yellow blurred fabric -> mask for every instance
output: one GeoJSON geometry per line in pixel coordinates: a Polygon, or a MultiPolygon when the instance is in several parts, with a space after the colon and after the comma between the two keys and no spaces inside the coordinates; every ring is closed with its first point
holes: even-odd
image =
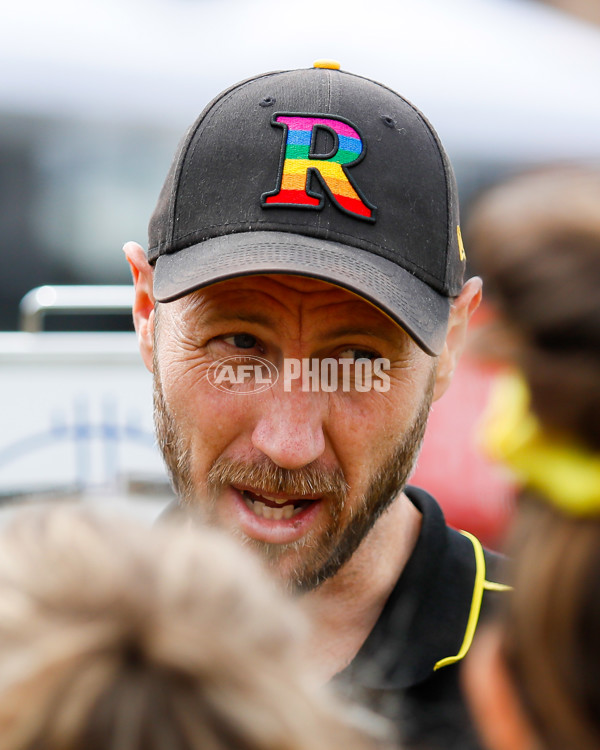
{"type": "Polygon", "coordinates": [[[485,449],[492,458],[508,465],[522,485],[540,492],[551,503],[566,514],[581,517],[600,514],[600,456],[567,438],[551,436],[544,432],[537,417],[530,411],[530,394],[526,381],[519,372],[511,372],[499,377],[492,393],[482,429],[482,441],[485,449]]]}

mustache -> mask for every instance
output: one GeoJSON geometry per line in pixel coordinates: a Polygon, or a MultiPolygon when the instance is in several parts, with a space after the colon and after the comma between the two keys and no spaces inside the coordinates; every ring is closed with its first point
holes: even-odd
{"type": "Polygon", "coordinates": [[[266,457],[262,460],[250,462],[219,457],[208,472],[207,481],[209,487],[216,488],[227,485],[246,485],[261,489],[267,493],[280,493],[294,495],[312,494],[317,495],[331,495],[343,501],[349,488],[341,469],[328,470],[316,464],[311,464],[298,469],[286,469],[279,466],[266,457]]]}

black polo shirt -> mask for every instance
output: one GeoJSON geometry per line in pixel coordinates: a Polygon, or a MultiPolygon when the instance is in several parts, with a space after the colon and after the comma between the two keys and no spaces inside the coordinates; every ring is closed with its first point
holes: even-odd
{"type": "Polygon", "coordinates": [[[422,527],[416,546],[374,628],[351,664],[334,679],[343,691],[364,702],[394,721],[406,747],[433,750],[469,750],[479,747],[461,694],[458,676],[460,662],[469,649],[477,626],[508,588],[496,578],[500,557],[483,549],[475,537],[454,530],[447,526],[441,509],[434,499],[423,490],[408,487],[406,494],[422,514],[422,527]]]}

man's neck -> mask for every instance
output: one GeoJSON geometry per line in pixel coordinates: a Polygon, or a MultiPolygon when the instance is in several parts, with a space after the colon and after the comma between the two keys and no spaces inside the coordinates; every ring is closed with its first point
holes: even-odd
{"type": "Polygon", "coordinates": [[[316,590],[304,596],[302,602],[311,622],[310,655],[325,682],[347,666],[355,656],[373,628],[402,571],[411,555],[417,540],[421,525],[421,514],[406,496],[402,493],[376,523],[350,560],[335,576],[324,583],[316,590]]]}

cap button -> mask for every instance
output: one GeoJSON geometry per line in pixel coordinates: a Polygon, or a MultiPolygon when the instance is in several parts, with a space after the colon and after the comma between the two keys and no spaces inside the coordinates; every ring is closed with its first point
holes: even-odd
{"type": "Polygon", "coordinates": [[[313,67],[316,68],[339,70],[341,66],[339,62],[331,59],[318,59],[313,63],[313,67]]]}

